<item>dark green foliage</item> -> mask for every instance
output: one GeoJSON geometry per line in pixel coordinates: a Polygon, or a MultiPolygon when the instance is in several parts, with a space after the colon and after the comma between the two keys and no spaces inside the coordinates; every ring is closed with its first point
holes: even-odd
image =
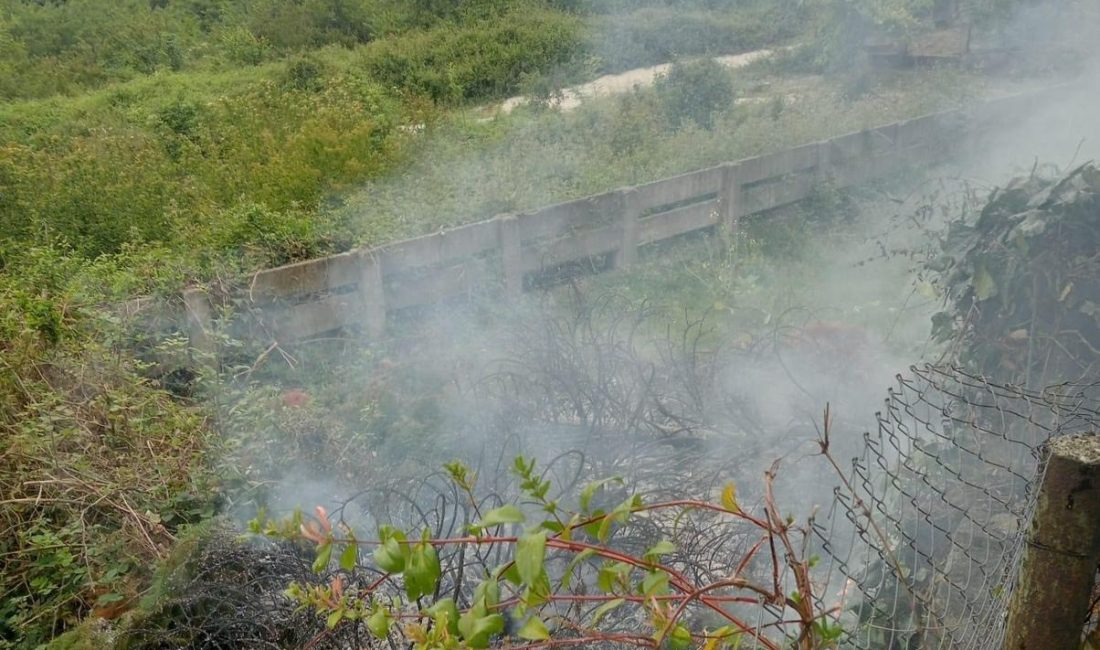
{"type": "Polygon", "coordinates": [[[329,44],[349,46],[370,41],[373,33],[372,16],[375,3],[358,0],[253,0],[246,4],[247,14],[244,24],[250,32],[279,50],[297,51],[329,44]]]}
{"type": "MultiPolygon", "coordinates": [[[[246,272],[388,240],[452,219],[471,220],[522,204],[547,203],[803,141],[821,131],[821,117],[724,113],[732,98],[728,75],[712,66],[679,66],[660,91],[629,94],[621,111],[587,108],[571,117],[550,112],[487,124],[440,120],[439,104],[477,103],[528,87],[552,88],[601,69],[656,61],[672,53],[725,52],[754,46],[787,33],[788,24],[766,18],[791,3],[691,0],[637,4],[562,0],[70,0],[61,3],[8,0],[0,6],[0,363],[0,495],[20,502],[0,510],[0,548],[0,647],[44,643],[95,611],[112,617],[133,606],[149,584],[149,568],[186,526],[207,519],[218,509],[228,470],[213,478],[223,439],[237,445],[236,466],[274,474],[302,464],[347,474],[364,472],[374,450],[402,449],[412,458],[437,442],[446,422],[443,380],[408,376],[375,359],[367,373],[316,368],[331,384],[304,387],[316,402],[293,406],[277,388],[280,350],[263,357],[269,338],[229,341],[225,367],[269,386],[224,385],[196,368],[159,378],[139,360],[191,357],[172,309],[155,300],[159,330],[118,312],[132,296],[177,296],[180,286],[221,277],[229,285],[246,272]],[[622,57],[602,57],[584,18],[614,24],[613,11],[626,11],[622,57]],[[396,168],[418,185],[387,190],[373,185],[344,211],[325,209],[396,168]],[[216,421],[189,401],[214,391],[235,408],[216,421]],[[471,148],[484,152],[502,141],[507,153],[472,171],[471,148]],[[367,400],[332,398],[337,383],[367,400]],[[701,148],[696,124],[707,127],[719,123],[701,148]],[[410,154],[432,168],[419,178],[410,154]]],[[[237,561],[262,562],[266,557],[234,545],[222,573],[199,575],[190,567],[157,585],[179,590],[143,611],[148,637],[130,637],[135,647],[178,647],[176,614],[196,617],[217,608],[203,593],[187,592],[207,577],[219,587],[238,587],[249,575],[237,561]]],[[[93,628],[82,627],[56,647],[105,647],[93,628]]],[[[296,364],[318,363],[309,350],[294,350],[296,364]]],[[[256,621],[233,610],[229,618],[245,626],[256,621]]]]}
{"type": "Polygon", "coordinates": [[[314,57],[302,56],[291,60],[288,64],[284,79],[284,84],[291,89],[316,92],[324,87],[324,64],[314,57]]]}
{"type": "Polygon", "coordinates": [[[379,41],[364,49],[362,64],[372,77],[397,89],[426,95],[437,102],[450,103],[481,98],[501,97],[517,91],[525,75],[575,65],[581,42],[581,22],[575,18],[533,7],[499,16],[463,23],[446,22],[433,28],[411,33],[401,39],[379,41]]]}
{"type": "Polygon", "coordinates": [[[1035,174],[1017,179],[993,193],[975,221],[960,220],[950,225],[942,244],[943,255],[930,265],[948,294],[947,310],[936,316],[934,334],[944,341],[956,341],[963,361],[979,371],[1003,381],[1039,386],[1081,377],[1095,381],[1100,372],[1100,169],[1089,163],[1069,173],[1051,178],[1035,174]]]}
{"type": "MultiPolygon", "coordinates": [[[[0,514],[0,574],[0,648],[35,647],[79,622],[90,610],[111,618],[124,611],[135,599],[149,566],[170,543],[178,527],[212,516],[218,504],[202,455],[213,451],[199,412],[176,402],[142,375],[141,366],[116,346],[133,335],[120,315],[96,306],[119,298],[113,292],[116,260],[85,261],[61,247],[44,248],[10,248],[2,252],[4,272],[0,274],[0,437],[5,461],[0,464],[0,491],[5,501],[0,514]]],[[[96,636],[90,631],[69,636],[70,647],[87,647],[96,636]]]]}

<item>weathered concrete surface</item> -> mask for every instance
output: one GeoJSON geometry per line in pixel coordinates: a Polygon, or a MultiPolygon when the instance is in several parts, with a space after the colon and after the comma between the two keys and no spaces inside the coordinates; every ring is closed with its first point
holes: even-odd
{"type": "Polygon", "coordinates": [[[1045,451],[1048,463],[1027,540],[1028,544],[1018,586],[1009,609],[1008,627],[1004,650],[1076,650],[1080,647],[1084,621],[1090,602],[1097,566],[1100,561],[1100,435],[1059,437],[1051,441],[1045,451]]]}

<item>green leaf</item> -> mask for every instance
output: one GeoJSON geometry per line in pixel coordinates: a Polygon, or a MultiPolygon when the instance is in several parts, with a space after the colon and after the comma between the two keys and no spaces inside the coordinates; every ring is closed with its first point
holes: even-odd
{"type": "Polygon", "coordinates": [[[455,635],[459,634],[458,623],[460,618],[455,601],[452,598],[448,597],[439,600],[424,612],[439,624],[444,624],[448,631],[455,635]]]}
{"type": "MultiPolygon", "coordinates": [[[[539,524],[539,527],[553,534],[559,534],[565,531],[565,525],[553,520],[546,520],[539,524]]],[[[546,509],[546,510],[550,510],[549,505],[546,509]]],[[[555,513],[551,512],[549,513],[552,515],[555,513]]],[[[550,503],[554,505],[554,502],[550,503]]]]}
{"type": "Polygon", "coordinates": [[[622,562],[614,561],[608,561],[601,568],[598,575],[597,582],[598,587],[605,593],[610,593],[614,592],[616,586],[628,586],[633,567],[630,565],[622,562]]]}
{"type": "Polygon", "coordinates": [[[517,568],[515,562],[511,562],[499,568],[496,577],[501,578],[514,585],[520,585],[521,583],[517,568]]]}
{"type": "Polygon", "coordinates": [[[976,269],[972,280],[972,284],[976,298],[980,301],[984,301],[996,295],[997,291],[997,286],[992,276],[984,265],[979,265],[976,269]]]}
{"type": "Polygon", "coordinates": [[[339,608],[329,614],[326,620],[326,627],[330,630],[336,627],[344,617],[345,611],[343,608],[339,608]]]}
{"type": "Polygon", "coordinates": [[[509,504],[490,511],[486,514],[482,520],[472,526],[472,528],[479,529],[483,529],[509,523],[524,523],[525,517],[521,510],[514,505],[509,504]]]}
{"type": "Polygon", "coordinates": [[[415,600],[420,597],[434,592],[437,581],[441,574],[441,569],[437,554],[433,546],[427,542],[421,542],[412,549],[404,572],[406,592],[410,600],[415,600]]]}
{"type": "Polygon", "coordinates": [[[544,570],[545,550],[547,535],[545,530],[523,535],[517,542],[515,559],[517,568],[522,584],[532,586],[544,570]]]}
{"type": "Polygon", "coordinates": [[[393,621],[391,616],[389,610],[384,607],[378,606],[367,619],[367,627],[371,634],[380,639],[384,639],[388,637],[389,629],[393,621]]]}
{"type": "Polygon", "coordinates": [[[375,563],[384,571],[388,573],[400,573],[404,571],[410,549],[406,543],[406,536],[402,531],[393,529],[384,525],[380,530],[381,545],[375,549],[373,555],[375,563]]]}
{"type": "Polygon", "coordinates": [[[589,536],[598,538],[599,532],[603,523],[603,518],[606,514],[602,509],[591,512],[591,515],[594,519],[582,528],[589,536]]]}
{"type": "Polygon", "coordinates": [[[500,595],[499,582],[495,577],[491,577],[478,585],[475,590],[473,599],[475,603],[480,602],[484,603],[487,609],[494,607],[499,603],[500,595]]]}
{"type": "Polygon", "coordinates": [[[523,593],[521,599],[524,606],[534,608],[548,602],[551,595],[551,588],[549,579],[544,571],[534,583],[526,588],[523,593]]]}
{"type": "Polygon", "coordinates": [[[692,637],[690,631],[684,626],[678,624],[673,630],[669,637],[669,647],[673,650],[685,650],[692,647],[692,637]]]}
{"type": "Polygon", "coordinates": [[[595,628],[602,619],[609,613],[625,603],[625,599],[621,598],[616,598],[605,603],[596,609],[593,613],[593,618],[590,625],[595,628]]]}
{"type": "Polygon", "coordinates": [[[480,616],[476,615],[477,608],[473,608],[460,618],[459,625],[459,631],[469,647],[479,649],[489,647],[491,637],[502,632],[504,628],[504,618],[499,614],[492,614],[480,616]]]}
{"type": "Polygon", "coordinates": [[[541,641],[548,640],[550,637],[548,628],[538,617],[534,616],[527,620],[517,633],[520,638],[531,641],[541,641]]]}
{"type": "Polygon", "coordinates": [[[724,626],[708,634],[708,638],[702,650],[716,650],[721,647],[725,648],[732,638],[734,650],[741,647],[742,637],[741,632],[730,626],[724,626]]]}
{"type": "Polygon", "coordinates": [[[357,545],[352,543],[347,544],[342,553],[339,561],[341,569],[348,571],[352,571],[356,567],[358,559],[358,549],[357,545]]]}
{"type": "Polygon", "coordinates": [[[560,580],[560,584],[564,590],[569,590],[573,574],[577,566],[595,554],[595,549],[588,548],[582,551],[575,556],[567,565],[560,580]]]}
{"type": "Polygon", "coordinates": [[[598,540],[605,543],[610,536],[612,523],[617,523],[622,524],[627,522],[635,509],[642,507],[642,501],[640,495],[632,495],[613,509],[611,513],[607,515],[602,519],[597,535],[598,540]]]}
{"type": "Polygon", "coordinates": [[[534,470],[536,459],[531,459],[529,464],[523,456],[517,456],[514,460],[514,465],[513,470],[520,478],[528,478],[534,470]]]}
{"type": "Polygon", "coordinates": [[[579,504],[582,511],[587,513],[589,510],[590,502],[596,491],[609,483],[614,482],[622,484],[623,480],[619,477],[608,478],[588,483],[581,491],[579,499],[579,504]]]}
{"type": "Polygon", "coordinates": [[[646,596],[666,594],[669,590],[669,575],[663,571],[657,570],[649,573],[643,581],[642,586],[642,594],[646,596]]]}
{"type": "Polygon", "coordinates": [[[648,561],[655,562],[661,556],[675,552],[677,548],[673,543],[667,540],[662,540],[646,551],[643,557],[648,561]]]}
{"type": "Polygon", "coordinates": [[[607,514],[601,521],[596,536],[601,543],[606,543],[610,537],[612,526],[614,522],[614,518],[612,514],[607,514]]]}
{"type": "Polygon", "coordinates": [[[125,596],[119,593],[109,592],[101,595],[96,599],[95,604],[98,607],[102,607],[125,600],[125,596]]]}
{"type": "Polygon", "coordinates": [[[332,544],[329,540],[319,545],[316,558],[312,566],[312,570],[316,573],[320,573],[326,569],[331,559],[332,551],[332,544]]]}

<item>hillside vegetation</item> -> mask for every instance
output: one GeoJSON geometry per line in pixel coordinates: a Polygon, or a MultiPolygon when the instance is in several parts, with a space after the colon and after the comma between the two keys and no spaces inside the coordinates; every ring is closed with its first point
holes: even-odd
{"type": "Polygon", "coordinates": [[[528,0],[430,1],[360,0],[256,1],[188,0],[42,3],[7,0],[0,12],[0,158],[0,227],[7,238],[40,244],[64,241],[86,256],[117,252],[126,244],[162,244],[189,251],[217,251],[269,245],[251,221],[282,225],[304,248],[276,251],[273,261],[316,255],[349,245],[337,225],[316,219],[325,198],[392,169],[406,154],[403,126],[434,121],[449,107],[507,96],[547,74],[564,82],[600,72],[664,60],[668,57],[753,48],[793,33],[798,21],[783,20],[784,3],[702,2],[619,4],[528,0]],[[695,25],[707,23],[710,35],[697,40],[695,25]]]}
{"type": "MultiPolygon", "coordinates": [[[[191,369],[165,378],[142,361],[151,354],[188,361],[200,357],[178,333],[156,339],[126,309],[134,297],[173,302],[190,282],[238,281],[247,271],[387,241],[513,209],[523,209],[957,104],[982,91],[979,75],[953,70],[909,72],[883,79],[857,75],[842,44],[871,25],[898,32],[920,28],[929,8],[919,1],[775,0],[0,0],[0,648],[37,648],[90,618],[114,621],[147,599],[155,568],[189,532],[233,504],[233,496],[264,482],[241,461],[241,448],[274,456],[299,454],[299,437],[317,433],[297,420],[258,432],[256,422],[279,401],[274,388],[253,386],[246,343],[226,340],[243,366],[191,369]],[[681,59],[663,83],[563,115],[536,104],[508,116],[483,121],[477,108],[516,93],[546,96],[561,86],[607,72],[681,59]],[[806,45],[737,77],[691,57],[794,44],[806,45]]],[[[384,387],[373,422],[408,435],[421,435],[436,406],[411,402],[398,387],[384,387]]]]}

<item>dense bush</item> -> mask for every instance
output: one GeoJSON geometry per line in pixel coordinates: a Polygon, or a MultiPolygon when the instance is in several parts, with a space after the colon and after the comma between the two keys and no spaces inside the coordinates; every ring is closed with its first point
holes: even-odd
{"type": "Polygon", "coordinates": [[[373,77],[398,89],[424,94],[439,102],[450,103],[466,100],[504,96],[517,91],[523,75],[575,65],[581,42],[581,22],[575,18],[533,7],[465,24],[449,22],[430,29],[412,33],[401,39],[379,41],[365,48],[361,63],[373,77]]]}
{"type": "Polygon", "coordinates": [[[712,128],[714,114],[732,107],[734,96],[733,81],[728,71],[720,64],[711,59],[674,63],[666,75],[657,80],[655,90],[668,120],[677,127],[689,120],[706,128],[712,128]]]}
{"type": "MultiPolygon", "coordinates": [[[[92,612],[111,619],[134,604],[151,562],[165,554],[180,526],[212,516],[217,506],[212,480],[204,459],[214,452],[200,410],[180,404],[142,375],[142,366],[119,349],[127,336],[118,314],[96,306],[112,296],[117,283],[115,259],[89,264],[60,247],[0,251],[0,446],[4,462],[0,463],[0,531],[0,648],[35,647],[92,612]]],[[[150,267],[150,277],[165,272],[150,267]]]]}
{"type": "MultiPolygon", "coordinates": [[[[889,38],[902,41],[915,34],[934,29],[933,13],[936,3],[932,0],[825,0],[816,5],[814,22],[816,35],[812,42],[819,64],[829,70],[845,72],[858,63],[864,51],[864,46],[869,38],[889,38]]],[[[1001,27],[1013,17],[1021,4],[1020,0],[958,0],[960,18],[967,20],[977,30],[986,31],[1001,27]]]]}
{"type": "Polygon", "coordinates": [[[170,83],[137,83],[92,97],[85,110],[35,102],[13,104],[4,109],[9,144],[0,148],[0,227],[7,238],[42,242],[62,237],[88,256],[117,251],[126,242],[169,242],[187,249],[218,242],[232,249],[254,246],[272,234],[254,230],[237,230],[240,240],[224,241],[226,213],[243,200],[289,215],[313,210],[323,196],[390,167],[397,154],[397,117],[403,106],[363,77],[337,71],[331,74],[309,59],[297,59],[266,71],[272,79],[259,78],[227,93],[219,86],[204,88],[207,78],[183,78],[170,83]]]}

